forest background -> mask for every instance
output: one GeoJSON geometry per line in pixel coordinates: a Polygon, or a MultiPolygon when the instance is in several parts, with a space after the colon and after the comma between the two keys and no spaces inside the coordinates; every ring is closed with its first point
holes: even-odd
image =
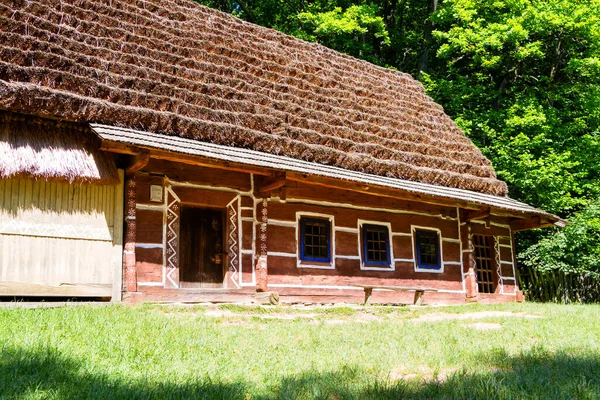
{"type": "Polygon", "coordinates": [[[430,96],[438,102],[492,162],[500,178],[508,183],[511,197],[569,219],[573,223],[563,230],[554,228],[521,233],[518,252],[521,266],[543,271],[557,270],[562,273],[591,274],[600,283],[600,121],[600,0],[314,0],[199,0],[204,4],[235,15],[248,21],[278,30],[305,40],[312,41],[364,60],[411,74],[421,82],[430,96]]]}

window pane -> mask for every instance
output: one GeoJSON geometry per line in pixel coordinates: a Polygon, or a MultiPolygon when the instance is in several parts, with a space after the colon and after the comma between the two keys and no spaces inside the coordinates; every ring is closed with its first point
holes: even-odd
{"type": "Polygon", "coordinates": [[[439,261],[439,248],[438,250],[439,242],[438,233],[433,231],[427,231],[417,230],[415,234],[416,235],[418,263],[419,267],[425,268],[438,269],[440,268],[439,261]]]}
{"type": "Polygon", "coordinates": [[[302,229],[303,233],[302,241],[303,251],[301,255],[303,259],[309,259],[315,261],[329,261],[330,222],[326,220],[313,219],[305,218],[301,218],[302,229]]]}
{"type": "Polygon", "coordinates": [[[386,226],[364,224],[362,228],[363,230],[363,243],[365,263],[385,265],[390,265],[389,248],[389,232],[386,226]]]}

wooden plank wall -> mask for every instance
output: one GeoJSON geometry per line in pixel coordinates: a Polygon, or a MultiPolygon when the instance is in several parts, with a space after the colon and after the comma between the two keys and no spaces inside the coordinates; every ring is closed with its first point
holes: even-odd
{"type": "Polygon", "coordinates": [[[122,197],[122,185],[110,186],[97,186],[17,179],[0,180],[0,282],[24,282],[29,284],[56,285],[63,283],[76,284],[103,284],[109,286],[107,297],[111,295],[110,287],[113,282],[113,272],[121,257],[121,236],[122,226],[118,223],[122,205],[119,201],[122,197]]]}

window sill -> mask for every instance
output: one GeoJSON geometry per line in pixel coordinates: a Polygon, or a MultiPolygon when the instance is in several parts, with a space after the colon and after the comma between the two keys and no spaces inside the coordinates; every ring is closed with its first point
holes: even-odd
{"type": "Polygon", "coordinates": [[[335,266],[333,262],[322,262],[314,261],[298,260],[297,267],[300,268],[322,269],[327,269],[331,270],[335,269],[335,266]]]}

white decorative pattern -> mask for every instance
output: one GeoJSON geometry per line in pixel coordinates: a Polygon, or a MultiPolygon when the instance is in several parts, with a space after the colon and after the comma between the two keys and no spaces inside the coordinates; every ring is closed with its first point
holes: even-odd
{"type": "Polygon", "coordinates": [[[267,199],[263,199],[262,204],[261,211],[262,217],[261,215],[260,236],[260,252],[261,256],[267,256],[267,234],[268,216],[267,199]]]}
{"type": "Polygon", "coordinates": [[[178,264],[179,231],[179,221],[180,199],[170,187],[167,187],[167,194],[168,201],[167,212],[167,254],[166,277],[175,288],[179,287],[178,283],[175,279],[175,275],[177,270],[178,264]]]}
{"type": "Polygon", "coordinates": [[[475,253],[475,249],[473,241],[473,235],[471,231],[471,226],[468,226],[468,238],[469,252],[470,264],[473,268],[473,278],[476,284],[478,282],[476,270],[477,266],[476,265],[475,253]]]}
{"type": "Polygon", "coordinates": [[[239,257],[238,234],[238,211],[236,210],[238,203],[238,196],[227,205],[227,211],[230,223],[229,226],[228,242],[229,248],[229,271],[231,274],[231,280],[237,288],[239,288],[238,279],[240,278],[238,272],[239,257]]]}
{"type": "Polygon", "coordinates": [[[494,236],[494,249],[497,268],[498,282],[498,284],[500,288],[500,293],[503,294],[504,292],[504,288],[502,275],[501,266],[500,251],[499,238],[496,236],[494,236]]]}

